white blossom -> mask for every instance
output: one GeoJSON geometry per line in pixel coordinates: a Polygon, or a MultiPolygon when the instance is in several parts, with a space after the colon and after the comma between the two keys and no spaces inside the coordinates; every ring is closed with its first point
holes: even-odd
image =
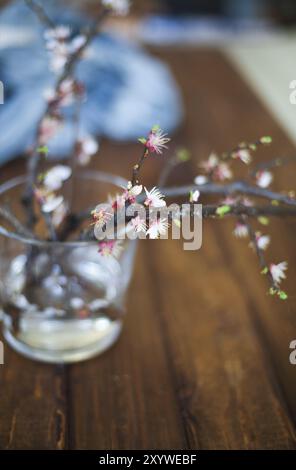
{"type": "Polygon", "coordinates": [[[270,243],[270,236],[266,235],[261,235],[260,231],[259,233],[258,231],[256,234],[256,241],[257,245],[260,250],[266,250],[270,243]]]}
{"type": "Polygon", "coordinates": [[[42,145],[47,143],[56,133],[60,128],[61,126],[61,120],[59,117],[51,115],[46,115],[42,120],[40,125],[39,136],[39,143],[42,145]]]}
{"type": "Polygon", "coordinates": [[[234,235],[238,238],[244,238],[248,236],[248,228],[245,224],[241,223],[237,223],[233,232],[234,235]]]}
{"type": "Polygon", "coordinates": [[[138,215],[132,219],[131,218],[130,225],[135,232],[138,233],[146,233],[147,228],[146,223],[146,221],[138,215]]]}
{"type": "Polygon", "coordinates": [[[152,222],[148,229],[146,234],[152,239],[156,239],[163,235],[165,235],[168,229],[169,225],[166,219],[164,218],[160,219],[160,218],[153,222],[152,222]]]}
{"type": "Polygon", "coordinates": [[[286,278],[285,272],[288,268],[288,265],[286,261],[284,261],[277,264],[271,264],[269,269],[275,284],[276,284],[278,287],[282,280],[286,278]]]}
{"type": "Polygon", "coordinates": [[[55,191],[61,188],[64,181],[66,181],[71,175],[72,171],[70,167],[65,165],[56,165],[56,166],[50,169],[45,175],[43,181],[44,187],[49,191],[55,191]]]}
{"type": "Polygon", "coordinates": [[[247,164],[247,165],[251,163],[252,159],[252,157],[250,151],[247,149],[239,149],[238,151],[233,154],[234,158],[241,160],[243,163],[247,164]]]}
{"type": "Polygon", "coordinates": [[[87,40],[85,35],[80,34],[76,36],[75,36],[69,44],[69,50],[72,54],[76,52],[84,46],[87,40]]]}
{"type": "Polygon", "coordinates": [[[53,194],[51,194],[46,197],[45,198],[43,203],[41,203],[41,207],[43,212],[46,213],[50,213],[56,210],[63,202],[63,196],[56,196],[53,194]]]}
{"type": "Polygon", "coordinates": [[[257,172],[256,177],[256,181],[258,186],[262,188],[266,188],[270,185],[273,180],[273,175],[271,172],[267,171],[263,170],[265,171],[261,171],[257,172]]]}
{"type": "Polygon", "coordinates": [[[228,164],[223,162],[222,162],[218,164],[213,173],[214,178],[220,181],[224,181],[226,179],[231,179],[233,175],[231,170],[228,164]]]}
{"type": "Polygon", "coordinates": [[[163,200],[164,196],[159,190],[157,187],[153,187],[151,191],[148,191],[146,187],[145,186],[146,198],[144,204],[147,206],[151,207],[158,208],[166,206],[166,202],[163,200]]]}
{"type": "Polygon", "coordinates": [[[66,215],[68,210],[67,206],[65,202],[63,202],[53,211],[52,216],[52,222],[54,226],[54,227],[58,227],[62,222],[64,219],[66,215]]]}
{"type": "Polygon", "coordinates": [[[106,208],[103,207],[99,205],[91,212],[92,216],[94,220],[95,229],[95,236],[96,234],[96,230],[101,229],[104,225],[110,221],[113,215],[110,207],[110,211],[106,208]]]}
{"type": "Polygon", "coordinates": [[[218,157],[215,153],[211,153],[207,160],[202,162],[201,166],[207,174],[211,175],[214,179],[221,181],[232,178],[232,172],[229,166],[226,162],[221,162],[218,157]]]}
{"type": "Polygon", "coordinates": [[[78,141],[78,146],[79,146],[77,158],[78,159],[78,163],[83,166],[87,165],[90,161],[92,156],[96,154],[99,148],[99,145],[96,139],[89,135],[86,135],[78,141]]]}
{"type": "Polygon", "coordinates": [[[101,241],[99,244],[99,253],[103,256],[112,256],[116,258],[119,256],[122,251],[123,247],[122,246],[121,241],[115,240],[107,240],[105,241],[101,241]]]}
{"type": "Polygon", "coordinates": [[[207,183],[208,182],[208,178],[204,175],[199,175],[195,177],[194,182],[197,185],[203,185],[207,183]]]}
{"type": "Polygon", "coordinates": [[[128,201],[132,203],[135,202],[137,196],[138,196],[142,193],[143,187],[142,185],[135,185],[133,186],[131,181],[129,181],[127,186],[127,190],[125,194],[128,201]]]}
{"type": "Polygon", "coordinates": [[[52,40],[65,40],[69,38],[71,32],[69,26],[64,25],[60,25],[56,27],[55,28],[46,30],[44,34],[44,36],[47,41],[52,40]]]}
{"type": "Polygon", "coordinates": [[[190,193],[190,201],[191,203],[196,202],[197,202],[200,196],[200,192],[198,190],[194,190],[196,191],[190,193]]]}

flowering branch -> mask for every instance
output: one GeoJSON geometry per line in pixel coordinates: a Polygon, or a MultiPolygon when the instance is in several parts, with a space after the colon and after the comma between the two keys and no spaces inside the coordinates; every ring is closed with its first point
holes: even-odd
{"type": "Polygon", "coordinates": [[[137,140],[144,145],[144,150],[137,163],[133,168],[132,178],[131,182],[132,186],[137,185],[140,172],[143,165],[150,152],[151,153],[161,154],[163,149],[168,147],[165,145],[171,140],[165,136],[167,135],[163,132],[157,124],[151,130],[147,138],[142,137],[137,140]]]}
{"type": "Polygon", "coordinates": [[[287,268],[287,262],[282,262],[276,265],[271,263],[269,266],[265,259],[264,251],[267,245],[265,243],[260,246],[260,241],[263,237],[259,234],[255,232],[251,225],[247,222],[245,218],[242,218],[242,223],[246,225],[251,243],[251,244],[255,249],[259,262],[261,270],[261,274],[266,275],[270,284],[269,294],[274,295],[278,295],[281,300],[286,300],[288,295],[278,287],[282,279],[286,277],[284,272],[287,268]]]}
{"type": "MultiPolygon", "coordinates": [[[[93,219],[91,226],[83,229],[79,236],[79,240],[99,240],[99,253],[103,256],[119,256],[121,249],[121,241],[116,239],[119,233],[132,231],[150,238],[159,238],[166,234],[170,222],[179,226],[186,215],[197,216],[196,204],[201,196],[210,195],[221,196],[226,199],[218,200],[213,204],[202,205],[201,216],[205,218],[216,217],[233,216],[238,220],[233,232],[238,238],[249,237],[251,245],[256,251],[263,274],[267,275],[270,285],[270,294],[285,300],[288,295],[278,287],[285,276],[288,263],[266,264],[264,250],[269,246],[270,236],[254,230],[249,221],[252,216],[264,225],[268,222],[267,216],[283,217],[296,215],[296,200],[292,192],[276,192],[269,189],[273,179],[272,169],[294,160],[290,158],[282,159],[278,158],[256,166],[249,173],[245,180],[229,182],[233,177],[233,168],[237,161],[249,166],[255,153],[259,147],[271,144],[271,137],[265,136],[254,142],[241,142],[231,150],[220,154],[212,153],[200,166],[201,172],[194,180],[194,184],[174,187],[167,187],[167,181],[174,168],[190,158],[188,152],[183,149],[177,151],[165,164],[158,180],[158,186],[148,190],[140,181],[140,174],[145,161],[153,155],[161,155],[170,140],[158,125],[152,127],[148,135],[139,139],[144,148],[137,162],[132,169],[131,179],[122,193],[110,198],[106,209],[100,204],[91,210],[85,210],[78,214],[69,213],[71,208],[73,175],[77,164],[86,165],[98,149],[98,144],[92,136],[79,136],[79,118],[81,101],[84,91],[83,85],[73,78],[75,67],[92,39],[96,35],[103,20],[110,13],[125,15],[129,7],[129,0],[101,0],[101,7],[91,26],[87,30],[72,38],[68,26],[55,26],[41,6],[33,0],[25,0],[27,4],[47,28],[45,35],[46,44],[51,60],[51,69],[57,73],[55,88],[48,93],[45,110],[39,122],[35,140],[28,161],[28,176],[24,199],[25,206],[27,210],[28,227],[33,227],[36,219],[35,210],[39,203],[40,213],[44,218],[51,240],[65,240],[88,219],[90,211],[93,219]],[[63,119],[61,108],[76,100],[78,105],[74,119],[76,137],[70,166],[58,165],[42,173],[40,167],[48,153],[47,144],[60,126],[63,119]],[[166,208],[166,198],[184,196],[190,204],[182,207],[177,215],[169,214],[165,219],[161,214],[161,208],[166,208]],[[139,209],[134,216],[125,216],[123,227],[119,226],[118,211],[127,209],[135,203],[139,204],[139,209]],[[68,206],[62,196],[56,193],[62,186],[64,182],[70,179],[68,206]],[[107,229],[111,219],[116,229],[115,239],[108,239],[107,229]],[[256,203],[256,198],[268,200],[269,204],[262,205],[256,203]],[[150,217],[150,209],[154,210],[155,217],[150,217]]],[[[0,207],[0,215],[13,225],[16,230],[27,236],[32,236],[31,231],[26,228],[10,213],[0,207]]]]}
{"type": "MultiPolygon", "coordinates": [[[[28,175],[27,183],[23,201],[27,211],[28,217],[27,223],[30,228],[34,225],[36,218],[34,210],[34,190],[38,175],[38,168],[41,157],[44,153],[39,149],[43,149],[44,141],[44,125],[46,120],[58,121],[59,117],[55,109],[57,104],[56,99],[49,101],[43,114],[39,122],[36,134],[35,144],[33,146],[28,161],[27,171],[28,175]]],[[[62,86],[65,82],[71,76],[78,61],[89,44],[98,31],[99,27],[106,16],[108,12],[108,8],[102,8],[95,19],[93,24],[88,30],[84,36],[79,36],[76,42],[74,50],[67,59],[62,72],[57,80],[53,94],[54,98],[63,95],[62,86]]],[[[54,25],[48,18],[42,7],[33,1],[29,1],[29,6],[51,29],[54,25]]],[[[64,43],[68,33],[61,27],[59,31],[54,26],[53,32],[50,37],[54,36],[54,41],[64,43]]],[[[55,122],[51,122],[52,127],[55,122]]]]}
{"type": "Polygon", "coordinates": [[[140,171],[143,165],[145,160],[149,153],[149,151],[145,146],[145,148],[137,163],[133,166],[132,179],[132,185],[134,186],[138,183],[138,179],[140,171]]]}

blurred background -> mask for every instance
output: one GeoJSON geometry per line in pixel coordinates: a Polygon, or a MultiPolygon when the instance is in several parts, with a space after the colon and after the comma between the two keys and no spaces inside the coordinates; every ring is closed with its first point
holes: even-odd
{"type": "MultiPolygon", "coordinates": [[[[152,47],[183,47],[210,48],[218,50],[230,61],[292,139],[296,143],[294,128],[295,111],[289,100],[289,87],[295,75],[293,58],[296,53],[296,37],[294,25],[296,20],[296,3],[292,0],[277,1],[273,0],[214,0],[210,2],[203,0],[133,0],[129,17],[111,17],[104,26],[105,35],[95,40],[90,53],[78,70],[78,76],[87,85],[88,99],[82,110],[82,133],[94,133],[99,138],[106,137],[121,141],[132,141],[145,132],[157,121],[169,132],[173,132],[181,123],[184,116],[182,92],[166,61],[156,59],[158,54],[148,54],[152,47]]],[[[52,86],[53,77],[48,73],[47,55],[44,51],[43,28],[21,0],[8,2],[1,0],[3,8],[0,17],[0,77],[5,85],[6,106],[0,109],[0,124],[3,131],[0,137],[1,157],[2,162],[22,153],[31,143],[34,129],[44,105],[43,95],[45,90],[52,86]],[[26,120],[9,119],[21,106],[26,110],[26,120]],[[22,64],[31,63],[25,74],[22,64]]],[[[85,15],[92,15],[97,7],[97,1],[64,0],[63,2],[39,0],[57,23],[71,22],[74,29],[83,26],[87,20],[85,15]]],[[[51,156],[68,156],[73,140],[73,131],[70,123],[51,144],[51,156]]]]}
{"type": "MultiPolygon", "coordinates": [[[[135,0],[133,3],[133,11],[139,14],[155,13],[159,13],[175,15],[207,15],[216,16],[222,18],[259,18],[272,20],[281,24],[294,24],[296,19],[296,8],[294,0],[284,0],[280,2],[276,0],[243,0],[239,1],[233,0],[211,0],[210,2],[206,0],[135,0]]],[[[85,0],[84,4],[88,5],[95,4],[95,0],[85,0]]],[[[77,3],[83,3],[78,0],[73,0],[77,3]]]]}

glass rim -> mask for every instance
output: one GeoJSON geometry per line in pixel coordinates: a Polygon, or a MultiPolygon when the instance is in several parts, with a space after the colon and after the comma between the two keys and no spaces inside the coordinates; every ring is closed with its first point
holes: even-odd
{"type": "MultiPolygon", "coordinates": [[[[32,245],[40,247],[56,247],[60,246],[72,248],[93,245],[97,244],[99,242],[95,240],[84,241],[86,240],[64,241],[52,241],[36,239],[19,234],[4,228],[0,223],[0,235],[23,243],[28,245],[32,245]]],[[[106,172],[95,170],[82,170],[79,174],[74,176],[80,179],[99,181],[112,184],[120,189],[124,189],[127,187],[128,181],[123,177],[106,172]]],[[[0,196],[4,194],[7,191],[27,181],[27,175],[20,175],[6,181],[0,185],[0,196]]]]}

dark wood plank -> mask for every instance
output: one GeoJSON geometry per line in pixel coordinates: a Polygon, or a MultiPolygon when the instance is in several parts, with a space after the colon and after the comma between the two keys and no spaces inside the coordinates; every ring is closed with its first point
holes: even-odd
{"type": "Polygon", "coordinates": [[[67,433],[64,372],[62,367],[47,365],[28,360],[15,353],[5,343],[4,350],[5,365],[0,366],[0,449],[64,449],[66,445],[67,433]]]}
{"type": "MultiPolygon", "coordinates": [[[[151,269],[156,273],[169,273],[171,286],[180,281],[179,291],[181,299],[186,299],[186,318],[181,325],[185,330],[190,327],[185,323],[196,318],[197,328],[201,327],[203,332],[200,336],[196,333],[196,347],[186,354],[181,368],[181,374],[191,355],[198,358],[192,360],[203,368],[198,375],[205,389],[204,393],[209,405],[202,404],[201,393],[197,385],[196,397],[197,407],[188,413],[198,421],[195,428],[196,437],[203,420],[198,419],[206,407],[207,424],[201,433],[205,441],[208,432],[208,440],[204,446],[241,447],[295,447],[293,420],[295,423],[295,372],[289,362],[289,343],[295,336],[295,299],[293,286],[294,268],[289,271],[291,299],[286,305],[266,296],[265,280],[260,276],[255,257],[245,248],[241,248],[231,235],[233,223],[205,223],[205,238],[203,248],[196,260],[197,270],[202,272],[197,281],[191,281],[190,277],[194,277],[194,266],[181,261],[183,254],[178,255],[178,264],[184,269],[173,279],[176,268],[172,261],[175,257],[167,242],[163,249],[169,253],[164,261],[161,251],[152,258],[154,263],[151,269]],[[224,334],[236,347],[230,354],[226,338],[219,352],[219,346],[215,344],[216,354],[207,343],[213,338],[220,342],[218,332],[211,331],[213,314],[204,301],[199,316],[194,304],[200,302],[200,295],[215,304],[219,310],[216,329],[225,328],[224,334]],[[220,391],[221,405],[214,404],[220,375],[213,367],[215,354],[223,374],[229,375],[228,366],[234,376],[222,379],[223,387],[220,391]],[[208,224],[215,235],[217,246],[221,246],[221,254],[214,249],[215,241],[209,242],[208,224]],[[232,406],[228,410],[229,418],[225,424],[223,410],[226,414],[225,403],[232,398],[232,406]],[[204,257],[214,263],[208,273],[200,258],[204,257]],[[239,401],[234,405],[231,391],[234,387],[239,395],[239,401]],[[249,381],[242,386],[241,381],[245,373],[249,381]],[[195,300],[188,287],[189,282],[193,293],[198,292],[195,300]],[[211,434],[210,421],[217,435],[211,434]],[[213,374],[205,386],[207,374],[213,374]],[[218,407],[222,415],[214,414],[218,407]],[[223,393],[225,393],[225,402],[223,407],[223,393]],[[207,362],[207,354],[211,363],[207,362]]],[[[241,140],[251,140],[265,134],[273,135],[276,144],[271,152],[285,154],[294,150],[283,132],[232,68],[219,53],[212,51],[195,51],[195,61],[192,52],[182,51],[177,61],[175,53],[170,55],[171,62],[184,90],[188,113],[184,132],[187,136],[196,162],[193,166],[197,169],[197,160],[206,157],[209,151],[216,149],[220,151],[231,147],[241,140]]],[[[278,222],[272,232],[275,261],[291,257],[291,265],[295,259],[295,223],[285,224],[278,222]]],[[[170,321],[172,305],[176,305],[176,293],[171,289],[171,302],[164,298],[164,317],[170,329],[168,335],[171,340],[174,333],[173,348],[177,359],[181,352],[176,350],[176,338],[180,333],[179,323],[170,321]]],[[[295,186],[292,172],[288,169],[280,171],[278,188],[295,186]]],[[[179,299],[175,320],[182,308],[182,303],[179,299]]],[[[189,330],[194,337],[194,330],[192,325],[189,330]]],[[[193,432],[192,443],[197,442],[193,432]]],[[[158,277],[156,283],[162,282],[158,277]]]]}
{"type": "Polygon", "coordinates": [[[118,343],[112,349],[96,359],[70,367],[71,390],[70,410],[71,434],[70,447],[82,449],[89,448],[104,449],[187,448],[181,417],[179,412],[174,380],[163,340],[163,333],[155,304],[154,288],[148,275],[142,246],[140,247],[134,280],[131,286],[127,310],[127,316],[122,335],[118,343]]]}
{"type": "MultiPolygon", "coordinates": [[[[67,425],[66,380],[63,367],[34,362],[22,357],[10,349],[8,345],[4,342],[4,354],[5,364],[0,367],[0,449],[64,449],[67,444],[67,425]]],[[[19,159],[4,166],[1,170],[0,180],[2,182],[19,174],[23,174],[25,169],[25,163],[23,159],[19,159]]]]}
{"type": "Polygon", "coordinates": [[[175,370],[175,376],[178,387],[178,397],[181,401],[185,424],[191,448],[251,449],[256,448],[293,448],[295,444],[291,422],[281,395],[273,384],[271,379],[269,358],[266,356],[249,316],[247,297],[233,273],[226,265],[225,259],[220,249],[221,245],[215,234],[216,229],[212,222],[201,251],[197,253],[181,252],[181,246],[171,241],[155,244],[153,257],[147,245],[147,265],[149,262],[151,277],[155,283],[154,293],[158,292],[157,303],[159,310],[159,315],[163,320],[163,330],[169,343],[170,358],[175,370]]]}

